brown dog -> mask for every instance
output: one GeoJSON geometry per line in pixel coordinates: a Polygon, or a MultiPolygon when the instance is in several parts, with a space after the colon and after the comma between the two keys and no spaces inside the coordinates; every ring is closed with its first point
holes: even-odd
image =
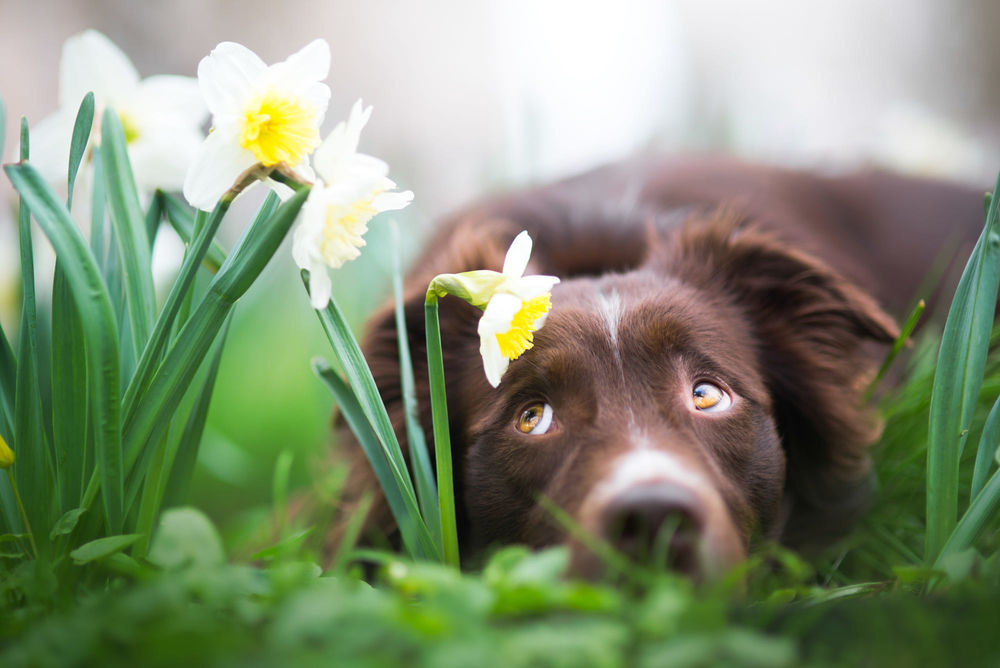
{"type": "MultiPolygon", "coordinates": [[[[421,421],[431,433],[423,340],[423,299],[429,281],[438,273],[500,268],[507,246],[519,231],[527,230],[535,242],[529,273],[561,277],[552,294],[553,309],[533,348],[512,363],[497,390],[487,383],[479,353],[478,310],[452,297],[440,302],[462,557],[471,559],[493,544],[517,542],[538,546],[570,542],[578,572],[597,573],[599,560],[573,540],[539,500],[544,497],[567,512],[579,526],[638,559],[657,554],[669,565],[700,578],[744,558],[754,532],[796,547],[818,545],[844,532],[863,505],[868,478],[868,449],[879,429],[861,397],[877,362],[898,331],[887,311],[900,316],[936,257],[951,243],[962,263],[982,224],[982,191],[876,172],[822,176],[705,158],[682,162],[638,161],[482,204],[463,213],[441,228],[407,278],[406,314],[415,365],[421,421]]],[[[363,348],[405,448],[396,331],[389,308],[374,316],[363,348]]],[[[375,483],[360,455],[348,496],[375,483]]],[[[392,520],[384,503],[375,504],[369,523],[392,535],[392,520]]]]}

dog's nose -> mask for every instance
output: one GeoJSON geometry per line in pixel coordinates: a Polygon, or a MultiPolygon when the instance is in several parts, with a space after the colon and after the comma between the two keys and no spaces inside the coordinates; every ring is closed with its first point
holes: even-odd
{"type": "Polygon", "coordinates": [[[626,490],[611,500],[601,514],[601,528],[604,538],[628,557],[649,565],[662,565],[690,574],[696,574],[699,568],[698,547],[703,526],[694,494],[683,487],[670,483],[646,483],[626,490]]]}

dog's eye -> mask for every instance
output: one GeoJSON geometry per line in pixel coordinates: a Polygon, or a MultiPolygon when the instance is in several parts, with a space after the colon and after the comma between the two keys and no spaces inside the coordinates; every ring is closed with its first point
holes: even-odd
{"type": "Polygon", "coordinates": [[[706,412],[713,412],[727,410],[732,404],[732,399],[730,395],[718,386],[712,383],[703,381],[696,384],[692,390],[692,399],[694,407],[699,411],[706,412]]]}
{"type": "Polygon", "coordinates": [[[553,408],[547,403],[538,402],[527,407],[520,415],[517,422],[517,427],[519,431],[525,434],[541,435],[547,433],[551,428],[553,424],[553,408]]]}

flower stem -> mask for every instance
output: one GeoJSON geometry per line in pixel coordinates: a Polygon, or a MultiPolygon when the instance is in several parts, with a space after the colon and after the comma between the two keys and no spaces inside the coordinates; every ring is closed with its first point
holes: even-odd
{"type": "Polygon", "coordinates": [[[425,303],[425,322],[428,366],[435,454],[444,561],[448,564],[456,567],[460,566],[455,507],[452,456],[446,396],[437,295],[429,291],[425,303]]]}
{"type": "Polygon", "coordinates": [[[26,529],[35,559],[37,559],[39,554],[32,529],[26,512],[11,468],[7,468],[7,472],[14,494],[17,505],[26,529]]]}

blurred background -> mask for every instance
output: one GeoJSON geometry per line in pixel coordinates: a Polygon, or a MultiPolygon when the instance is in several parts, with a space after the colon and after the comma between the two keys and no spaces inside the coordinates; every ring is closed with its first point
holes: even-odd
{"type": "MultiPolygon", "coordinates": [[[[323,133],[343,118],[357,97],[375,107],[360,149],[388,160],[394,180],[417,195],[413,206],[398,215],[405,257],[415,253],[432,222],[456,207],[484,194],[566,175],[642,151],[731,153],[769,162],[829,170],[872,164],[990,186],[1000,162],[1000,51],[997,47],[1000,4],[992,0],[618,0],[614,3],[563,0],[367,1],[174,0],[170,3],[129,0],[0,0],[0,93],[8,108],[7,147],[13,147],[18,117],[37,123],[56,108],[60,48],[65,38],[91,27],[103,32],[129,55],[142,76],[162,73],[195,75],[198,61],[223,39],[244,43],[269,63],[281,60],[317,36],[328,39],[332,49],[331,85],[333,96],[323,133]]],[[[310,372],[309,359],[326,353],[327,345],[287,252],[279,254],[240,305],[223,362],[192,499],[234,532],[246,518],[268,508],[275,459],[283,451],[293,452],[295,483],[307,485],[329,446],[330,396],[310,372]]],[[[360,330],[366,313],[387,296],[390,248],[385,217],[373,223],[367,253],[335,275],[336,297],[360,330]]],[[[0,323],[11,333],[19,296],[12,191],[5,179],[0,185],[0,323]]],[[[236,210],[222,236],[231,244],[248,213],[236,210]]]]}

